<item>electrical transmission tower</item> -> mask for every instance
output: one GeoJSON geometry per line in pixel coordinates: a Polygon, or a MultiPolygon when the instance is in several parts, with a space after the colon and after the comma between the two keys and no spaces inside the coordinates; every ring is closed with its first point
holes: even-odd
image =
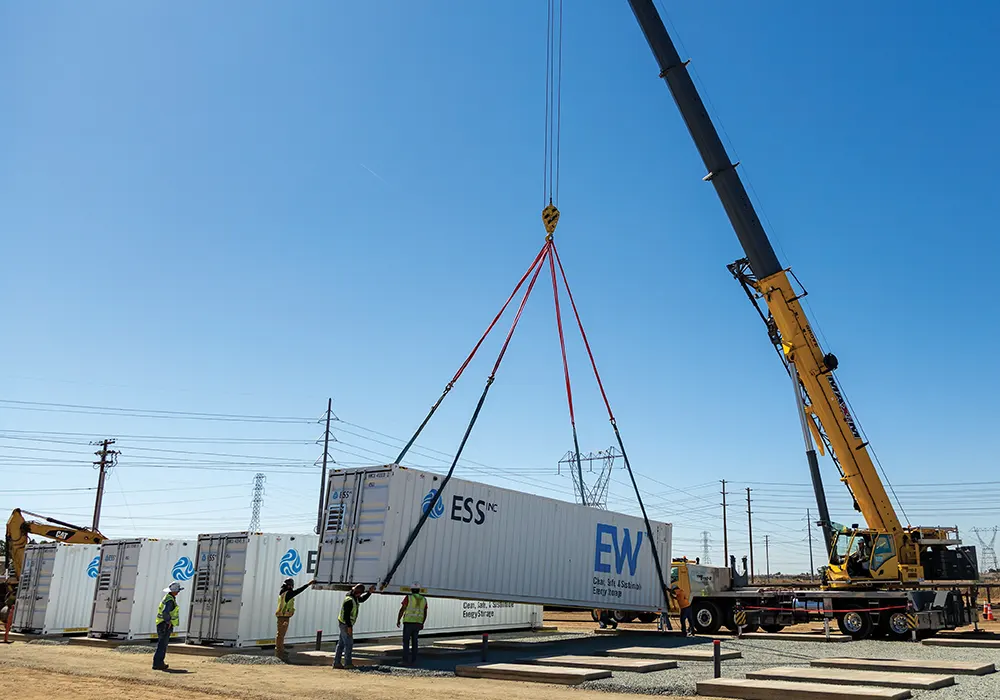
{"type": "Polygon", "coordinates": [[[261,473],[257,473],[254,478],[254,482],[251,520],[248,529],[251,532],[257,532],[260,525],[260,515],[264,492],[264,484],[266,480],[265,474],[261,473]]]}
{"type": "Polygon", "coordinates": [[[982,554],[979,560],[981,569],[985,571],[998,571],[1000,568],[995,550],[995,543],[1000,527],[996,526],[990,528],[972,528],[971,530],[976,536],[980,546],[982,554]],[[989,542],[985,539],[984,535],[989,535],[989,542]]]}
{"type": "Polygon", "coordinates": [[[581,481],[581,476],[574,467],[578,462],[577,453],[571,450],[567,452],[557,465],[557,473],[561,473],[561,465],[568,465],[573,482],[575,499],[589,506],[607,510],[608,489],[610,478],[615,461],[622,454],[613,446],[605,450],[579,455],[579,462],[587,463],[590,474],[595,472],[594,462],[600,463],[596,478],[591,486],[581,481]]]}
{"type": "Polygon", "coordinates": [[[712,563],[710,554],[711,548],[711,536],[709,531],[702,531],[701,535],[702,539],[702,552],[701,563],[704,565],[709,565],[712,563]]]}

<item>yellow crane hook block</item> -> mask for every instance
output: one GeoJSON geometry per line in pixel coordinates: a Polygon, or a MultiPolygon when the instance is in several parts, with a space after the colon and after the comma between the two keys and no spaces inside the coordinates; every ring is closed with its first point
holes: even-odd
{"type": "Polygon", "coordinates": [[[547,235],[546,239],[550,240],[559,221],[560,213],[558,209],[551,203],[542,210],[542,219],[547,235]]]}

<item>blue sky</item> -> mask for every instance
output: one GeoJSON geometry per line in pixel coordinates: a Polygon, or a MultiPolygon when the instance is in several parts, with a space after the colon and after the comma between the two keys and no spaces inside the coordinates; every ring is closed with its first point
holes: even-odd
{"type": "MultiPolygon", "coordinates": [[[[421,2],[184,3],[6,4],[0,11],[0,187],[5,269],[1,284],[7,331],[0,362],[5,401],[295,418],[260,422],[0,403],[0,509],[18,506],[87,523],[93,495],[94,483],[88,440],[119,435],[120,465],[111,480],[102,529],[110,535],[185,535],[246,527],[253,472],[269,474],[262,526],[268,531],[306,531],[315,508],[318,417],[334,396],[335,459],[344,464],[383,462],[395,440],[411,433],[541,244],[545,3],[421,2]]],[[[841,363],[840,378],[913,523],[993,527],[1000,491],[992,448],[997,315],[994,309],[996,138],[1000,101],[993,50],[1000,12],[994,3],[852,2],[832,6],[777,1],[764,4],[663,2],[678,40],[780,253],[806,286],[812,319],[841,363]]],[[[753,485],[758,533],[772,535],[771,569],[805,569],[805,509],[812,505],[791,391],[761,325],[724,265],[743,255],[625,0],[569,3],[565,13],[559,247],[651,514],[676,525],[675,551],[700,554],[701,531],[711,532],[714,562],[721,560],[718,479],[730,480],[736,502],[753,485]]],[[[462,476],[570,498],[571,484],[555,465],[571,445],[551,303],[542,286],[530,305],[468,448],[462,476]]],[[[498,337],[470,369],[421,442],[445,453],[457,445],[498,346],[498,337]]],[[[569,344],[582,450],[606,449],[614,441],[578,339],[569,344]]],[[[832,464],[823,465],[835,517],[853,521],[832,464]]],[[[734,506],[730,519],[732,549],[745,551],[745,508],[734,506]]],[[[615,473],[611,507],[633,510],[626,476],[615,473]]],[[[441,469],[443,457],[427,451],[412,463],[441,469]]]]}

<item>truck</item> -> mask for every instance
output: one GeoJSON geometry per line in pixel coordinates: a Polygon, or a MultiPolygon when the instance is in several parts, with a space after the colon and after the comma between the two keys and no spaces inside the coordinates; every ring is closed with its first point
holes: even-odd
{"type": "MultiPolygon", "coordinates": [[[[794,622],[835,618],[842,632],[858,639],[876,635],[899,639],[914,630],[924,636],[971,623],[975,618],[978,569],[974,547],[963,546],[956,527],[902,525],[882,482],[866,437],[836,377],[839,359],[822,348],[799,300],[807,294],[790,269],[781,265],[737,171],[688,72],[688,62],[681,59],[652,0],[628,0],[632,10],[708,172],[702,179],[712,184],[746,255],[727,266],[765,325],[770,340],[792,384],[814,494],[829,559],[821,572],[821,590],[749,587],[737,577],[732,559],[729,585],[722,576],[692,596],[696,629],[714,633],[722,624],[733,629],[737,610],[747,611],[749,624],[772,632],[794,622]],[[826,500],[816,449],[831,457],[867,526],[833,523],[826,500]]],[[[675,566],[678,583],[692,589],[691,568],[683,561],[675,566]]]]}

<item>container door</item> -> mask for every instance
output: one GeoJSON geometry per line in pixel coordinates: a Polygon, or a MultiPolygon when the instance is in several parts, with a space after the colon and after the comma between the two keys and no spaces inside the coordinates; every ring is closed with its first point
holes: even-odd
{"type": "Polygon", "coordinates": [[[246,562],[248,542],[248,537],[228,538],[224,541],[220,568],[221,578],[215,627],[213,638],[222,641],[237,641],[239,621],[241,611],[243,586],[246,572],[246,562]]]}
{"type": "Polygon", "coordinates": [[[138,571],[138,562],[141,549],[141,543],[137,542],[122,543],[118,553],[116,571],[117,584],[114,599],[114,606],[113,625],[109,631],[115,633],[116,636],[123,635],[127,636],[131,628],[131,616],[134,604],[138,571]]]}
{"type": "Polygon", "coordinates": [[[335,473],[330,476],[327,497],[327,514],[321,546],[321,555],[317,570],[317,578],[321,583],[338,584],[350,583],[350,558],[355,539],[357,494],[364,473],[335,473]]]}
{"type": "Polygon", "coordinates": [[[48,605],[56,554],[56,547],[38,547],[26,553],[23,576],[19,588],[15,611],[17,626],[21,629],[40,630],[44,629],[45,617],[48,605]]]}
{"type": "Polygon", "coordinates": [[[192,585],[190,613],[188,628],[188,637],[197,642],[211,638],[216,605],[216,596],[218,589],[218,568],[216,564],[218,557],[217,547],[221,546],[221,538],[199,538],[196,569],[192,585]]]}
{"type": "Polygon", "coordinates": [[[358,492],[352,548],[350,558],[350,581],[357,583],[376,583],[385,572],[381,570],[381,558],[389,499],[390,472],[378,471],[361,475],[360,482],[361,487],[358,492]]]}
{"type": "Polygon", "coordinates": [[[102,545],[94,605],[90,628],[91,632],[104,635],[111,632],[114,615],[114,599],[116,595],[118,562],[118,555],[123,543],[115,542],[102,545]]]}

